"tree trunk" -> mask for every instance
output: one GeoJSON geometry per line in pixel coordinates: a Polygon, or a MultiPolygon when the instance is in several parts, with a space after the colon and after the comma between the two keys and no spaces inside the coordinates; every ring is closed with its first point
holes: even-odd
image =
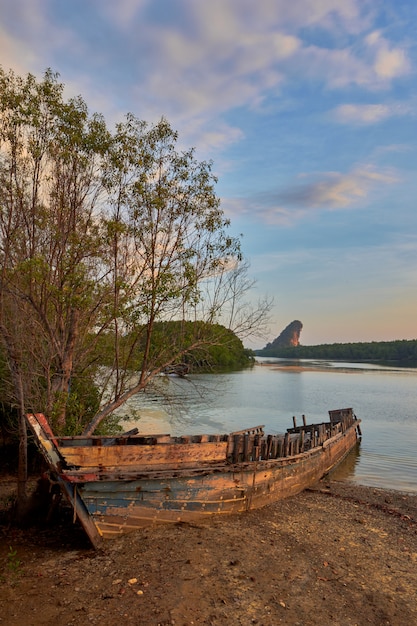
{"type": "Polygon", "coordinates": [[[16,514],[17,520],[19,522],[23,521],[23,520],[27,507],[28,496],[27,491],[28,467],[27,446],[27,429],[25,417],[25,413],[21,410],[19,413],[19,445],[18,466],[17,489],[16,514]]]}
{"type": "Polygon", "coordinates": [[[55,403],[58,399],[58,410],[56,414],[56,424],[59,432],[63,433],[66,425],[66,414],[67,404],[70,387],[70,383],[73,370],[74,352],[76,342],[78,335],[79,312],[74,308],[71,312],[67,339],[63,349],[63,355],[61,361],[61,374],[52,385],[52,390],[53,394],[52,399],[55,403]]]}
{"type": "Polygon", "coordinates": [[[27,512],[28,497],[27,490],[28,468],[27,443],[27,428],[25,416],[26,412],[24,398],[24,390],[22,377],[20,369],[15,361],[11,366],[13,380],[15,387],[15,392],[19,402],[19,413],[18,430],[19,438],[18,461],[17,492],[17,496],[15,513],[17,522],[22,522],[27,512]]]}

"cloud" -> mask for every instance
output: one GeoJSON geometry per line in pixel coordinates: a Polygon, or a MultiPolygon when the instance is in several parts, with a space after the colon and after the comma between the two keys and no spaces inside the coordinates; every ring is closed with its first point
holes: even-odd
{"type": "Polygon", "coordinates": [[[404,74],[408,73],[410,66],[404,50],[397,49],[395,50],[380,50],[377,54],[374,67],[378,76],[389,79],[404,75],[404,74]]]}
{"type": "Polygon", "coordinates": [[[377,77],[383,80],[390,80],[408,74],[411,68],[410,63],[407,57],[406,52],[403,48],[390,46],[389,42],[383,37],[379,31],[374,31],[367,36],[366,41],[369,47],[369,52],[374,53],[373,68],[377,77]]]}
{"type": "Polygon", "coordinates": [[[96,5],[98,11],[102,11],[104,15],[106,15],[109,21],[120,29],[128,32],[131,28],[132,24],[140,17],[142,12],[149,4],[151,0],[117,0],[117,2],[110,0],[110,2],[101,0],[92,0],[96,5]]]}
{"type": "Polygon", "coordinates": [[[0,26],[0,57],[2,61],[3,70],[7,71],[11,69],[15,72],[22,75],[27,73],[27,68],[33,66],[36,55],[27,47],[21,48],[18,41],[7,32],[8,31],[0,26]]]}
{"type": "Polygon", "coordinates": [[[332,89],[343,89],[353,85],[359,86],[368,90],[379,90],[388,88],[392,80],[410,73],[411,65],[405,50],[400,48],[390,48],[387,42],[382,39],[370,46],[366,37],[362,45],[339,48],[330,48],[316,45],[302,46],[296,59],[296,68],[300,76],[322,82],[332,89]]]}
{"type": "Polygon", "coordinates": [[[304,78],[316,80],[333,89],[341,89],[353,84],[371,89],[384,87],[393,79],[408,72],[410,67],[405,50],[391,44],[376,30],[367,35],[370,17],[358,2],[351,0],[335,6],[334,0],[299,0],[295,3],[279,0],[261,0],[255,4],[248,0],[214,0],[198,3],[191,0],[173,1],[179,15],[167,23],[155,20],[147,24],[147,30],[137,32],[137,57],[145,51],[149,70],[145,76],[140,76],[136,92],[146,106],[147,94],[151,94],[152,104],[156,99],[169,107],[168,115],[180,118],[182,110],[186,116],[220,114],[238,107],[258,108],[269,94],[279,95],[287,81],[301,83],[304,78]],[[310,44],[309,31],[327,32],[329,36],[314,36],[315,44],[310,44]],[[354,45],[346,35],[353,32],[365,34],[355,38],[354,45]],[[330,45],[332,38],[344,42],[330,45]]]}
{"type": "Polygon", "coordinates": [[[302,35],[304,31],[308,33],[307,20],[301,21],[297,24],[296,33],[303,41],[296,57],[294,66],[300,77],[309,78],[323,84],[332,89],[343,89],[355,85],[371,91],[390,88],[392,81],[410,74],[412,69],[406,43],[393,43],[379,31],[371,28],[376,21],[376,15],[366,11],[366,7],[355,3],[351,7],[352,19],[341,19],[346,16],[331,13],[322,16],[321,20],[317,25],[318,32],[327,32],[323,38],[314,32],[314,36],[302,35]]]}
{"type": "Polygon", "coordinates": [[[363,125],[377,124],[378,123],[395,116],[403,116],[413,114],[413,108],[407,104],[397,103],[391,104],[347,104],[341,105],[332,111],[332,117],[338,122],[346,124],[363,125]]]}
{"type": "Polygon", "coordinates": [[[373,152],[373,158],[377,158],[382,155],[389,153],[397,153],[397,154],[410,152],[415,150],[412,145],[402,144],[388,144],[386,145],[377,146],[373,152]]]}
{"type": "Polygon", "coordinates": [[[30,2],[23,0],[15,0],[9,7],[0,9],[2,21],[0,28],[0,57],[2,66],[6,70],[11,69],[21,75],[32,73],[40,77],[48,67],[59,73],[63,70],[57,62],[61,54],[66,54],[69,65],[73,63],[77,65],[78,74],[82,76],[80,69],[79,60],[83,59],[85,67],[89,66],[84,59],[91,61],[92,54],[89,42],[81,37],[77,31],[64,21],[53,21],[48,12],[47,3],[42,0],[34,0],[30,2]]]}
{"type": "Polygon", "coordinates": [[[332,89],[340,89],[355,85],[366,87],[374,83],[373,73],[366,62],[357,56],[348,48],[340,49],[320,47],[316,45],[310,45],[304,47],[296,61],[297,72],[303,77],[326,85],[332,89]]]}
{"type": "MultiPolygon", "coordinates": [[[[243,131],[239,128],[235,126],[227,124],[220,119],[214,120],[208,124],[206,119],[197,117],[190,119],[187,125],[186,134],[182,133],[179,139],[179,145],[183,144],[184,149],[192,145],[197,147],[199,153],[206,154],[214,153],[212,151],[223,151],[231,145],[243,139],[244,135],[243,131]]],[[[220,164],[216,162],[217,166],[220,164]]]]}
{"type": "Polygon", "coordinates": [[[378,170],[370,165],[358,166],[348,173],[334,172],[326,172],[316,175],[316,180],[306,184],[298,184],[283,190],[275,190],[244,199],[224,199],[222,205],[226,213],[234,217],[245,216],[272,225],[291,225],[312,214],[312,211],[326,210],[326,211],[347,209],[353,207],[366,205],[369,197],[380,189],[382,185],[391,185],[399,182],[399,177],[391,170],[387,168],[378,170]]]}
{"type": "MultiPolygon", "coordinates": [[[[46,25],[40,0],[35,0],[27,6],[18,0],[7,7],[1,7],[0,42],[0,53],[1,65],[5,71],[12,70],[22,75],[39,70],[39,62],[43,55],[39,45],[32,44],[44,30],[46,25]]],[[[48,44],[46,40],[40,39],[45,42],[45,48],[48,44]]]]}
{"type": "Polygon", "coordinates": [[[379,171],[371,166],[357,168],[348,173],[328,172],[323,175],[321,179],[306,185],[301,185],[278,194],[281,204],[309,209],[334,209],[345,208],[357,204],[358,200],[366,198],[373,189],[382,184],[392,184],[400,181],[392,171],[386,170],[379,171]]]}
{"type": "Polygon", "coordinates": [[[357,32],[367,22],[357,1],[349,0],[335,6],[334,0],[299,0],[295,3],[289,3],[285,0],[260,0],[255,4],[250,0],[212,0],[208,2],[196,2],[192,0],[172,0],[169,6],[170,20],[162,20],[152,10],[152,3],[123,0],[122,4],[104,4],[107,15],[111,10],[114,23],[124,29],[124,44],[129,46],[134,59],[140,60],[137,69],[135,94],[146,115],[155,108],[155,101],[165,106],[164,114],[181,122],[191,116],[203,116],[219,115],[237,107],[259,108],[269,93],[278,94],[286,81],[315,75],[331,86],[337,88],[353,83],[366,85],[372,83],[374,78],[371,68],[349,48],[335,49],[307,45],[303,40],[302,29],[319,27],[332,33],[357,32]],[[145,58],[147,70],[144,74],[142,68],[145,58]],[[141,23],[146,8],[146,19],[141,23]]]}
{"type": "MultiPolygon", "coordinates": [[[[178,115],[182,111],[187,111],[187,115],[200,115],[208,111],[220,113],[239,106],[256,106],[268,91],[278,88],[284,79],[279,63],[294,54],[301,44],[296,37],[274,32],[265,31],[254,33],[245,28],[238,29],[236,24],[227,30],[223,24],[213,32],[212,27],[200,25],[196,30],[199,34],[198,38],[192,34],[170,29],[158,30],[151,60],[152,67],[145,79],[145,89],[155,97],[169,103],[170,108],[178,115]]],[[[137,93],[144,91],[143,84],[138,86],[137,93]]]]}
{"type": "MultiPolygon", "coordinates": [[[[87,22],[82,25],[81,2],[75,2],[72,11],[38,0],[15,0],[12,8],[0,10],[5,26],[1,45],[2,59],[16,69],[39,72],[49,66],[61,72],[63,82],[71,85],[71,91],[80,91],[90,104],[103,104],[105,115],[113,120],[120,111],[131,110],[143,119],[155,120],[165,115],[187,140],[216,150],[242,138],[243,134],[236,123],[228,123],[225,118],[242,109],[263,111],[268,96],[279,99],[288,83],[303,85],[305,80],[315,81],[334,90],[353,85],[373,89],[388,85],[390,81],[410,71],[406,48],[393,44],[378,31],[370,29],[375,16],[361,0],[299,0],[292,2],[283,0],[215,0],[197,2],[193,0],[122,0],[92,0],[85,9],[87,22]]],[[[349,116],[349,110],[340,110],[339,115],[349,116]]]]}

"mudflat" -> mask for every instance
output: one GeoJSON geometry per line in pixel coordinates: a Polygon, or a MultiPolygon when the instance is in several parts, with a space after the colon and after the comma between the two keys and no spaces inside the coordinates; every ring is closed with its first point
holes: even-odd
{"type": "Polygon", "coordinates": [[[417,496],[371,488],[345,482],[323,480],[313,488],[294,497],[248,513],[224,517],[212,517],[200,523],[147,528],[105,543],[102,550],[94,552],[80,527],[72,521],[72,511],[63,507],[53,525],[19,529],[4,524],[0,526],[0,623],[9,626],[58,626],[96,624],[103,626],[167,626],[214,625],[235,626],[318,625],[322,626],[383,625],[399,626],[417,624],[417,496]]]}

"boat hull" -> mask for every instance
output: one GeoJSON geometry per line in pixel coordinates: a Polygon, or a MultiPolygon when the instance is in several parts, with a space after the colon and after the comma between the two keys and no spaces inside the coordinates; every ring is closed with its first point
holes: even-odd
{"type": "Polygon", "coordinates": [[[223,515],[242,512],[258,508],[294,495],[315,483],[342,461],[357,443],[360,433],[359,422],[351,409],[330,412],[330,422],[312,425],[295,426],[284,435],[265,436],[261,427],[225,435],[173,438],[168,435],[109,438],[55,437],[45,417],[40,414],[27,416],[28,422],[50,467],[52,479],[59,484],[94,546],[98,547],[103,539],[112,538],[152,524],[168,524],[194,521],[213,515],[223,515]]]}
{"type": "Polygon", "coordinates": [[[316,482],[343,460],[356,444],[357,440],[356,430],[352,428],[320,448],[288,458],[271,461],[250,462],[217,468],[199,473],[173,477],[172,472],[135,480],[95,481],[87,482],[79,486],[79,493],[101,536],[105,538],[111,538],[153,524],[164,524],[195,521],[209,516],[243,512],[295,495],[316,482]]]}

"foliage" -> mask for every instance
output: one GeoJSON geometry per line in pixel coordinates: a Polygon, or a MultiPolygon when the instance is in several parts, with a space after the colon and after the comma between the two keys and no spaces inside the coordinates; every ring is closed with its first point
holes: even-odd
{"type": "MultiPolygon", "coordinates": [[[[150,357],[157,366],[164,366],[172,353],[183,354],[183,358],[177,362],[186,363],[190,372],[215,371],[221,371],[225,369],[238,369],[250,365],[253,361],[252,351],[244,348],[242,341],[233,331],[220,324],[213,324],[204,322],[178,321],[156,322],[153,329],[150,351],[150,357]],[[199,343],[201,348],[188,352],[189,346],[199,343]]],[[[108,367],[112,366],[114,336],[110,332],[101,337],[97,345],[97,361],[100,365],[108,367]]],[[[141,342],[137,342],[137,348],[131,358],[131,366],[133,370],[141,370],[142,364],[145,332],[145,328],[141,342]]],[[[128,334],[120,341],[120,348],[123,353],[127,352],[132,342],[132,338],[128,334]]]]}
{"type": "Polygon", "coordinates": [[[411,364],[417,362],[417,340],[394,340],[396,341],[378,342],[346,343],[325,344],[313,346],[301,346],[281,348],[278,347],[255,351],[256,355],[282,358],[313,359],[346,360],[344,361],[397,361],[411,364]]]}
{"type": "Polygon", "coordinates": [[[9,571],[15,576],[19,575],[21,571],[21,562],[17,555],[17,551],[10,546],[9,547],[9,551],[7,555],[7,566],[9,571]]]}
{"type": "Polygon", "coordinates": [[[191,372],[212,371],[219,371],[227,369],[238,369],[250,365],[251,361],[248,351],[244,349],[242,341],[238,338],[234,332],[220,324],[214,324],[203,322],[176,322],[156,323],[152,341],[152,349],[158,354],[163,354],[160,346],[175,346],[176,351],[186,354],[182,360],[189,368],[191,372]],[[199,348],[191,352],[187,352],[187,346],[197,343],[201,344],[199,348]]]}
{"type": "Polygon", "coordinates": [[[242,299],[254,283],[247,278],[248,266],[242,258],[239,238],[233,237],[215,192],[216,179],[210,162],[198,162],[194,150],[179,151],[177,135],[164,118],[152,126],[130,114],[110,133],[101,115],[91,114],[81,96],[64,100],[64,87],[50,69],[39,82],[31,74],[24,78],[0,70],[0,336],[6,370],[4,393],[11,405],[18,407],[21,442],[25,435],[24,412],[44,411],[58,434],[92,433],[97,427],[113,428],[111,413],[144,388],[168,365],[184,362],[200,366],[246,364],[248,360],[234,332],[243,337],[260,329],[271,304],[266,300],[251,308],[242,299]]]}
{"type": "MultiPolygon", "coordinates": [[[[94,416],[98,410],[100,405],[100,394],[95,381],[89,372],[82,375],[78,375],[74,372],[74,376],[71,378],[69,390],[66,399],[66,413],[65,428],[62,433],[65,435],[76,435],[85,427],[94,416]]],[[[52,429],[57,427],[57,416],[56,412],[52,411],[50,418],[52,429]]],[[[59,401],[55,404],[59,408],[59,401]]]]}
{"type": "Polygon", "coordinates": [[[74,366],[82,367],[88,347],[85,341],[85,331],[97,318],[96,310],[105,295],[100,280],[103,269],[99,222],[94,218],[101,178],[100,165],[104,145],[108,145],[109,136],[101,116],[90,116],[81,97],[63,101],[63,87],[52,72],[47,71],[41,83],[29,74],[25,79],[0,71],[0,175],[2,184],[0,194],[0,258],[1,262],[0,305],[0,334],[13,385],[15,402],[23,416],[25,410],[40,410],[54,417],[60,431],[64,431],[69,393],[74,366]]]}

